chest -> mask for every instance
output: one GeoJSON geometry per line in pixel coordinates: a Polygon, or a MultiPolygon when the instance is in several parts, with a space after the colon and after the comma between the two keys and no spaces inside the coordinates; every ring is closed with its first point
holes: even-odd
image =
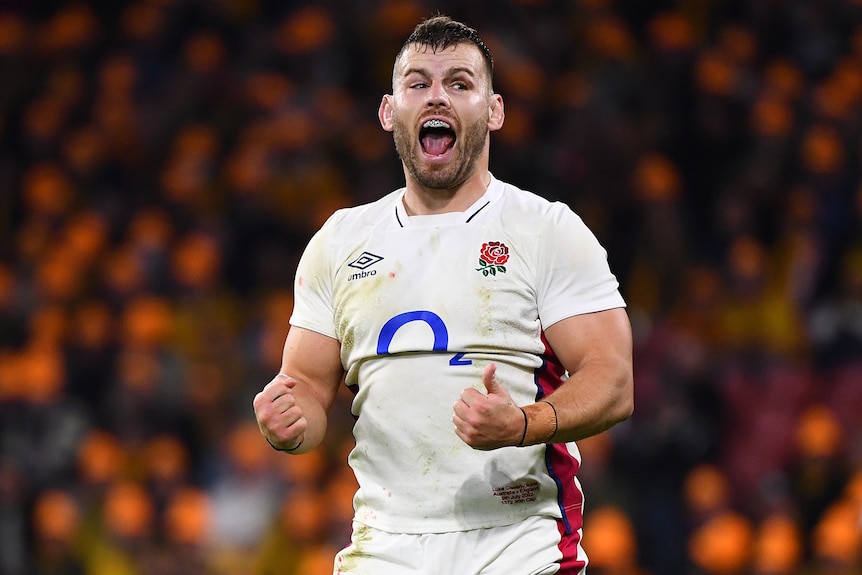
{"type": "Polygon", "coordinates": [[[346,352],[361,348],[362,354],[410,351],[446,351],[486,345],[495,346],[519,332],[534,332],[538,316],[529,242],[498,228],[461,226],[437,228],[403,229],[372,233],[354,245],[344,246],[339,256],[333,287],[333,307],[336,330],[346,352]]]}

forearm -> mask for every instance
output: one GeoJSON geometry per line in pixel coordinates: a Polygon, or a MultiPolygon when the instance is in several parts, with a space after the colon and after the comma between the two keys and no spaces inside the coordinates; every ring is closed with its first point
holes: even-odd
{"type": "Polygon", "coordinates": [[[604,365],[598,364],[583,366],[555,391],[538,402],[523,407],[527,422],[524,444],[549,443],[561,443],[579,440],[605,431],[630,416],[633,409],[632,379],[630,370],[624,365],[604,365]]]}
{"type": "Polygon", "coordinates": [[[327,415],[332,405],[344,375],[340,359],[340,342],[327,336],[292,326],[286,339],[280,372],[254,399],[254,409],[261,431],[269,443],[276,449],[296,454],[309,452],[322,443],[327,429],[327,415]]]}

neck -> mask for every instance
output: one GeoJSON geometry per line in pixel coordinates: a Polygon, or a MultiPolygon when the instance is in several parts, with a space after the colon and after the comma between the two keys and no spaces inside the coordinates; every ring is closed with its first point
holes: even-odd
{"type": "Polygon", "coordinates": [[[490,171],[484,170],[476,173],[466,180],[455,187],[450,189],[434,189],[425,187],[408,175],[406,179],[406,191],[403,199],[403,203],[408,215],[429,215],[465,211],[477,201],[485,192],[491,181],[490,171]]]}

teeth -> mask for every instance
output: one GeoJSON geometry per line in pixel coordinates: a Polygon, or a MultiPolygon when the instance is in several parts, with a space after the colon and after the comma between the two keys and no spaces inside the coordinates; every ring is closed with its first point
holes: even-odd
{"type": "Polygon", "coordinates": [[[448,129],[452,127],[449,124],[441,120],[437,119],[433,119],[429,120],[423,124],[423,128],[432,128],[430,129],[439,128],[448,129]]]}

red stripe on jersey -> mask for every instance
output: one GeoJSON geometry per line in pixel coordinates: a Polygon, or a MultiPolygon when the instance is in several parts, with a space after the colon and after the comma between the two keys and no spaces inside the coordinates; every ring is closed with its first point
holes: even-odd
{"type": "Polygon", "coordinates": [[[580,463],[568,450],[566,444],[548,444],[546,451],[546,463],[549,473],[556,483],[558,488],[558,501],[562,514],[562,521],[567,533],[574,533],[582,527],[583,521],[583,494],[577,481],[576,476],[580,463]]]}
{"type": "Polygon", "coordinates": [[[558,546],[561,552],[563,557],[560,563],[560,569],[556,575],[583,575],[587,562],[584,556],[579,555],[580,549],[581,531],[577,530],[567,534],[565,524],[561,521],[557,522],[561,537],[560,542],[558,546]]]}
{"type": "MultiPolygon", "coordinates": [[[[561,567],[557,575],[581,575],[587,563],[580,546],[581,532],[583,521],[583,494],[576,479],[580,464],[580,460],[570,453],[566,444],[547,444],[545,456],[548,472],[557,484],[559,505],[562,517],[557,523],[561,538],[558,546],[562,554],[561,567]]],[[[564,382],[565,370],[542,333],[542,341],[544,345],[543,364],[536,374],[537,400],[549,395],[564,382]]]]}
{"type": "MultiPolygon", "coordinates": [[[[558,503],[561,509],[563,525],[567,534],[574,534],[582,527],[583,517],[582,513],[583,501],[583,495],[576,477],[581,461],[570,453],[566,444],[548,444],[545,457],[548,471],[558,486],[558,503]]],[[[562,384],[565,370],[553,352],[543,334],[542,338],[545,348],[542,367],[538,370],[536,376],[537,391],[536,400],[540,399],[550,394],[562,384]]]]}

